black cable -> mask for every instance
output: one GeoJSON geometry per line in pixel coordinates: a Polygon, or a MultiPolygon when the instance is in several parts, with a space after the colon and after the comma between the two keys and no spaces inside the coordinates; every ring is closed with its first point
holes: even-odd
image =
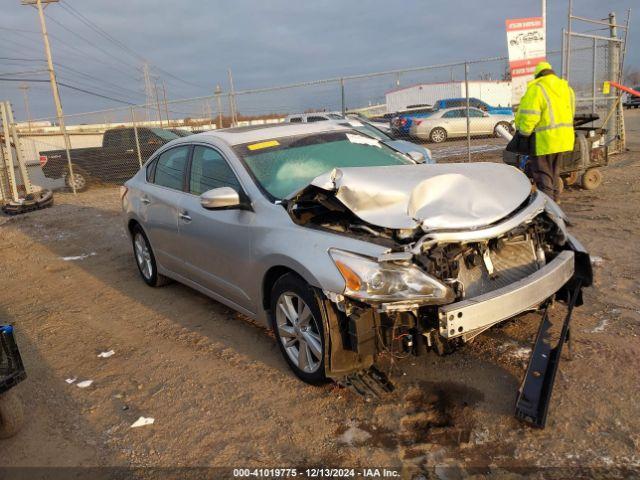
{"type": "MultiPolygon", "coordinates": [[[[119,103],[135,106],[136,104],[104,95],[77,87],[68,84],[63,82],[57,82],[58,85],[66,88],[84,93],[90,95],[113,101],[119,103]]],[[[44,83],[48,83],[50,80],[38,79],[15,79],[0,77],[0,81],[7,81],[12,82],[16,81],[27,82],[44,83]]]]}

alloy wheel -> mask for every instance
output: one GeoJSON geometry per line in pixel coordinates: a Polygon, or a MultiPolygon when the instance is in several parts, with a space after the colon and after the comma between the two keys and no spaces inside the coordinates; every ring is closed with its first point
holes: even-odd
{"type": "Polygon", "coordinates": [[[283,292],[277,300],[275,313],[278,333],[284,349],[292,362],[300,370],[307,373],[313,373],[318,370],[322,362],[323,354],[322,340],[317,323],[309,307],[300,296],[292,292],[283,292]]]}
{"type": "Polygon", "coordinates": [[[152,276],[153,272],[153,268],[150,251],[146,241],[144,237],[141,233],[137,233],[134,239],[135,257],[141,272],[145,279],[150,280],[152,276]]]}

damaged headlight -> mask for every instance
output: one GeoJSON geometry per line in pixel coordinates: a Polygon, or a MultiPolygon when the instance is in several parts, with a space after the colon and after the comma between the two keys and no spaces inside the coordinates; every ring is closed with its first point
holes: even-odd
{"type": "Polygon", "coordinates": [[[344,295],[365,301],[378,302],[393,302],[406,300],[419,301],[426,304],[445,303],[453,299],[453,293],[450,288],[413,265],[401,265],[390,263],[381,263],[369,258],[336,249],[330,249],[329,253],[345,282],[345,288],[344,295]]]}

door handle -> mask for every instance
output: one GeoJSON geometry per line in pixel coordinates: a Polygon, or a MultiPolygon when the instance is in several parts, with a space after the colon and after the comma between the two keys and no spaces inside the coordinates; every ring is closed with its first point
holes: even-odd
{"type": "Polygon", "coordinates": [[[180,218],[187,222],[189,222],[193,219],[189,216],[188,212],[180,212],[179,215],[180,218]]]}
{"type": "Polygon", "coordinates": [[[141,197],[140,201],[144,204],[147,205],[151,203],[151,200],[146,197],[141,197]]]}

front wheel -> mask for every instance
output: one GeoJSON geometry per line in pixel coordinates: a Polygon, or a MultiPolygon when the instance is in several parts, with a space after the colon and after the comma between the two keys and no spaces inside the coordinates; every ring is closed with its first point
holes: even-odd
{"type": "Polygon", "coordinates": [[[280,349],[287,363],[291,369],[301,380],[311,384],[318,384],[326,381],[324,362],[324,333],[322,319],[317,302],[309,285],[301,278],[293,274],[286,274],[275,283],[271,295],[271,307],[273,327],[280,349]]]}
{"type": "Polygon", "coordinates": [[[500,122],[495,125],[494,130],[494,136],[497,138],[501,138],[501,136],[498,132],[497,130],[499,126],[501,126],[508,132],[513,135],[515,131],[512,125],[508,122],[500,122]]]}
{"type": "Polygon", "coordinates": [[[599,187],[602,181],[602,174],[599,169],[595,168],[591,168],[584,173],[582,177],[582,187],[587,190],[593,190],[599,187]]]}
{"type": "Polygon", "coordinates": [[[446,130],[440,127],[437,127],[432,130],[430,134],[430,138],[431,142],[436,143],[440,143],[444,142],[447,138],[447,134],[446,130]]]}

